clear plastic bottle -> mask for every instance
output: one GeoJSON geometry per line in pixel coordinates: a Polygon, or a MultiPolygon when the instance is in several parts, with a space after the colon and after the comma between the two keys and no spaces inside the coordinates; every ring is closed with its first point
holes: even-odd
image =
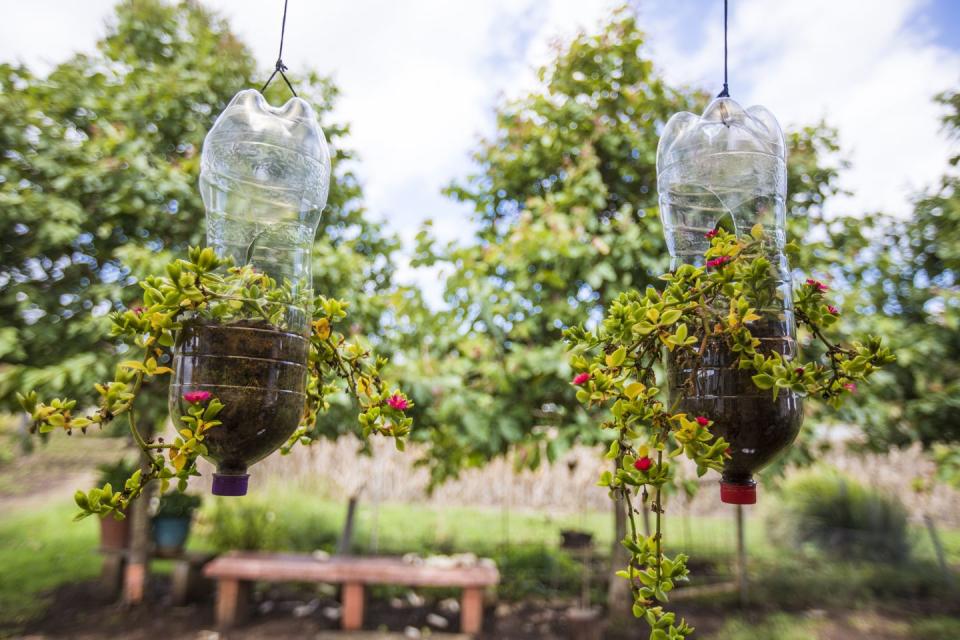
{"type": "Polygon", "coordinates": [[[257,90],[245,90],[237,94],[218,118],[203,142],[200,188],[206,210],[207,244],[222,257],[232,257],[237,266],[248,265],[288,288],[289,302],[273,305],[277,312],[264,316],[248,310],[262,309],[261,301],[244,299],[241,291],[235,292],[238,311],[227,318],[200,315],[185,322],[174,349],[174,375],[168,399],[175,425],[186,410],[185,392],[208,391],[226,405],[218,418],[223,423],[206,433],[207,458],[217,465],[212,492],[218,495],[244,495],[247,489],[248,467],[280,447],[297,427],[304,412],[311,292],[311,251],[321,214],[327,199],[330,177],[330,157],[326,140],[310,104],[297,97],[278,108],[271,107],[257,90]]]}
{"type": "MultiPolygon", "coordinates": [[[[761,352],[779,352],[791,359],[797,351],[790,271],[785,255],[786,146],[779,124],[771,113],[760,105],[744,109],[730,98],[716,98],[700,116],[687,112],[674,115],[665,127],[659,143],[657,161],[660,214],[673,269],[683,263],[702,265],[711,239],[706,235],[718,226],[738,235],[747,235],[755,225],[761,224],[768,239],[768,258],[775,269],[776,287],[768,305],[758,310],[761,319],[750,324],[751,333],[761,341],[761,352]]],[[[757,500],[753,473],[764,467],[795,440],[803,417],[801,398],[793,392],[781,392],[775,402],[770,392],[756,389],[749,372],[737,370],[737,357],[720,344],[710,341],[698,364],[671,359],[668,367],[672,399],[679,399],[683,411],[715,420],[715,431],[731,443],[731,457],[725,464],[721,486],[722,501],[749,505],[757,500]]]]}

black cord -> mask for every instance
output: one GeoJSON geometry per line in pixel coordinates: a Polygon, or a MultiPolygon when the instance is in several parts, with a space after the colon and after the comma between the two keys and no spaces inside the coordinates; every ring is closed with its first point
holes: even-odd
{"type": "Polygon", "coordinates": [[[724,0],[724,77],[723,88],[717,97],[729,97],[728,80],[728,38],[727,34],[728,30],[728,0],[724,0]]]}
{"type": "Polygon", "coordinates": [[[275,69],[261,89],[261,94],[265,91],[267,87],[277,74],[279,73],[294,96],[297,97],[297,94],[284,72],[288,69],[282,60],[282,56],[285,32],[285,28],[287,13],[287,8],[288,0],[284,0],[284,6],[282,22],[280,43],[279,47],[278,58],[275,64],[275,69]]]}

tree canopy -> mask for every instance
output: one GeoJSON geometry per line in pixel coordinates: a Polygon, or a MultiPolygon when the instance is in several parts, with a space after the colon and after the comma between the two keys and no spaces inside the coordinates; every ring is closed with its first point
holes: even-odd
{"type": "MultiPolygon", "coordinates": [[[[0,406],[15,408],[15,392],[42,386],[46,393],[87,397],[94,382],[109,377],[117,356],[117,344],[107,336],[107,313],[136,304],[142,293],[136,282],[204,238],[204,213],[197,186],[202,137],[237,90],[261,84],[266,77],[223,19],[190,1],[174,5],[156,0],[129,0],[118,5],[108,33],[91,54],[78,54],[40,77],[21,65],[0,64],[0,192],[2,261],[0,265],[0,313],[6,321],[0,331],[0,406]]],[[[350,301],[357,328],[378,328],[388,302],[370,294],[392,288],[392,253],[399,245],[366,218],[360,185],[350,169],[349,127],[330,118],[338,90],[330,80],[311,71],[293,78],[299,94],[314,105],[333,150],[334,177],[314,252],[315,290],[350,301]]],[[[283,83],[272,84],[266,97],[276,103],[289,98],[283,83]]],[[[335,411],[329,425],[334,432],[348,429],[352,419],[342,426],[335,411]]],[[[165,390],[157,389],[157,409],[165,404],[165,390]]]]}

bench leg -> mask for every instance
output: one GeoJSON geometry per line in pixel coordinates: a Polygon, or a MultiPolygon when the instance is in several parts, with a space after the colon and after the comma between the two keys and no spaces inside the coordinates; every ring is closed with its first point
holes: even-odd
{"type": "Polygon", "coordinates": [[[218,582],[216,608],[216,622],[218,627],[224,629],[232,627],[245,621],[249,612],[249,603],[251,587],[251,583],[246,581],[223,579],[218,582]]]}
{"type": "Polygon", "coordinates": [[[477,634],[482,630],[483,614],[483,589],[479,588],[465,588],[462,595],[461,606],[461,633],[468,634],[477,634]]]}
{"type": "Polygon", "coordinates": [[[342,629],[346,631],[361,630],[363,625],[364,605],[365,594],[363,585],[358,583],[345,583],[342,589],[342,629]]]}

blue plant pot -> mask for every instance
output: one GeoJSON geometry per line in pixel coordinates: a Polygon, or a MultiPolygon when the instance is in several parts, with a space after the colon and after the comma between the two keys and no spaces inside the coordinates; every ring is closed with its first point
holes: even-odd
{"type": "Polygon", "coordinates": [[[152,518],[152,533],[154,544],[158,550],[175,552],[182,550],[189,535],[192,517],[186,516],[170,517],[166,516],[152,518]]]}

